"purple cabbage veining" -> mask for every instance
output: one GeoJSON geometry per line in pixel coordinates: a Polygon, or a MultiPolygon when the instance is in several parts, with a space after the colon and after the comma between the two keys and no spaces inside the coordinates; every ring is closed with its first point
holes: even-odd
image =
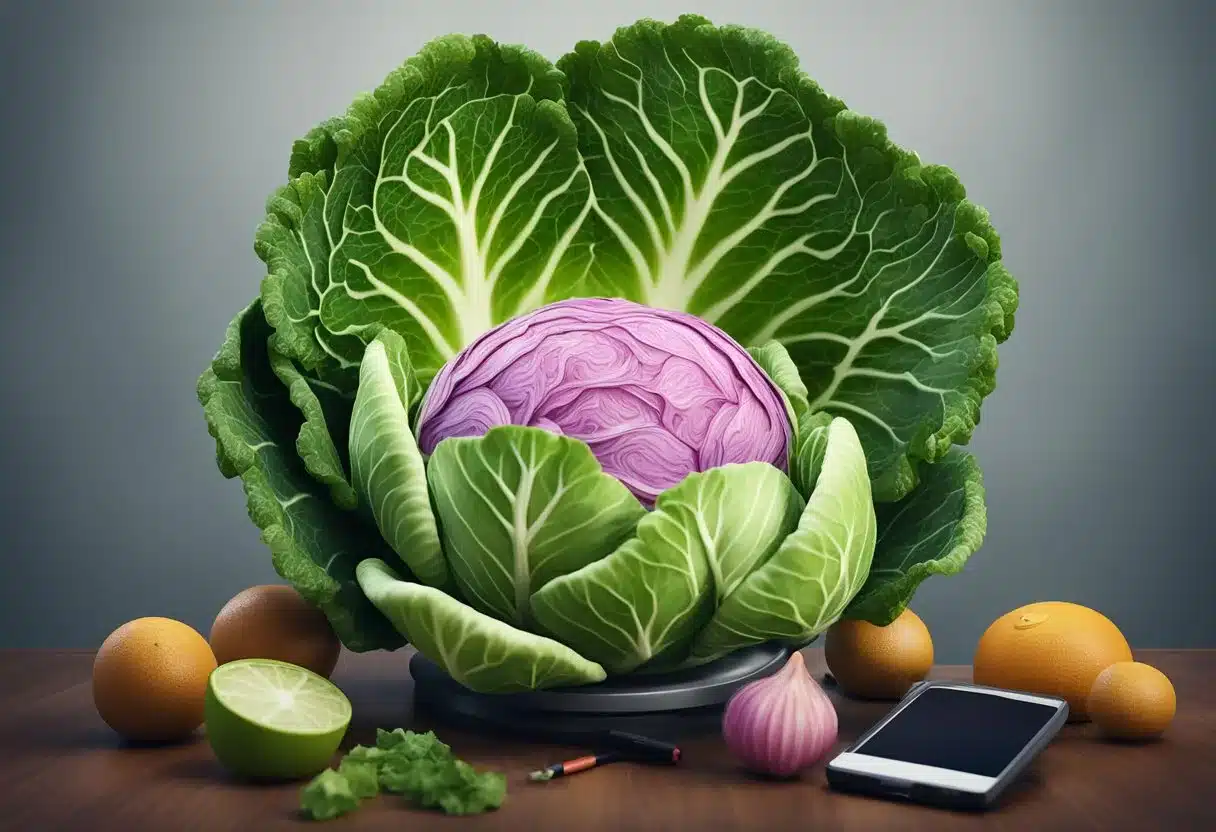
{"type": "Polygon", "coordinates": [[[418,424],[419,447],[428,455],[444,438],[481,435],[494,426],[512,424],[542,428],[587,442],[605,471],[619,479],[648,507],[660,493],[695,472],[730,463],[765,461],[785,471],[791,428],[780,392],[743,347],[718,328],[690,314],[651,308],[621,299],[592,298],[560,301],[506,322],[483,334],[438,372],[424,400],[418,424]]]}

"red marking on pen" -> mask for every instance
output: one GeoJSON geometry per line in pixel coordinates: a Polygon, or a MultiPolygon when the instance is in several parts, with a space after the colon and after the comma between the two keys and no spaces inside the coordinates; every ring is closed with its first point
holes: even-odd
{"type": "Polygon", "coordinates": [[[551,765],[530,775],[531,781],[544,782],[558,777],[567,776],[621,760],[621,755],[615,752],[609,752],[604,754],[590,755],[551,765]]]}

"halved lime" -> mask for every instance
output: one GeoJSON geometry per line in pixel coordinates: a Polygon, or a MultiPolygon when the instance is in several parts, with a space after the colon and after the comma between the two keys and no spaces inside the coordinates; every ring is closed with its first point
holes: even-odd
{"type": "Polygon", "coordinates": [[[329,680],[297,665],[266,659],[246,659],[223,664],[210,674],[205,701],[206,736],[218,760],[233,773],[248,778],[289,779],[309,777],[328,767],[349,725],[352,711],[348,698],[329,680]]]}

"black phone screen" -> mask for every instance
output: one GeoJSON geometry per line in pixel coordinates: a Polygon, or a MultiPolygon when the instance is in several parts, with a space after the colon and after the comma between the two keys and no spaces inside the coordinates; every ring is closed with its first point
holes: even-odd
{"type": "Polygon", "coordinates": [[[953,688],[931,687],[915,698],[876,733],[853,751],[861,754],[992,777],[997,777],[1058,711],[1053,706],[953,688]]]}

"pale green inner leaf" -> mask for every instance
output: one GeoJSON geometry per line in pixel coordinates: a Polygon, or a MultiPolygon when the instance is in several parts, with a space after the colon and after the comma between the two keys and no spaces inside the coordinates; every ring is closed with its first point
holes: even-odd
{"type": "Polygon", "coordinates": [[[801,646],[835,622],[863,585],[869,573],[875,543],[876,523],[864,456],[857,434],[846,420],[838,418],[831,423],[822,470],[796,528],[765,563],[750,573],[719,607],[709,624],[699,633],[692,649],[693,660],[708,661],[748,645],[774,640],[801,646]]]}
{"type": "Polygon", "coordinates": [[[626,673],[654,659],[685,653],[694,634],[705,624],[718,602],[729,596],[753,569],[768,558],[797,523],[804,504],[785,475],[769,464],[757,463],[724,466],[691,475],[659,496],[654,510],[639,522],[636,535],[607,557],[548,583],[531,597],[533,617],[542,628],[615,673],[626,673]]]}
{"type": "Polygon", "coordinates": [[[604,669],[556,641],[518,629],[477,611],[434,588],[404,581],[382,561],[368,560],[359,565],[358,580],[368,597],[397,627],[421,653],[437,663],[456,681],[474,691],[484,693],[505,693],[595,683],[606,678],[604,669]]]}
{"type": "Polygon", "coordinates": [[[549,581],[579,569],[613,551],[632,534],[645,509],[620,481],[604,473],[587,444],[537,428],[499,425],[480,437],[443,439],[428,461],[428,476],[450,568],[463,598],[481,611],[523,627],[529,619],[529,597],[549,581]]]}
{"type": "Polygon", "coordinates": [[[361,366],[359,387],[353,410],[350,433],[350,454],[353,480],[369,506],[381,535],[421,581],[433,586],[445,587],[449,578],[431,505],[423,459],[410,428],[408,410],[417,388],[401,336],[386,329],[367,347],[361,366]]]}

